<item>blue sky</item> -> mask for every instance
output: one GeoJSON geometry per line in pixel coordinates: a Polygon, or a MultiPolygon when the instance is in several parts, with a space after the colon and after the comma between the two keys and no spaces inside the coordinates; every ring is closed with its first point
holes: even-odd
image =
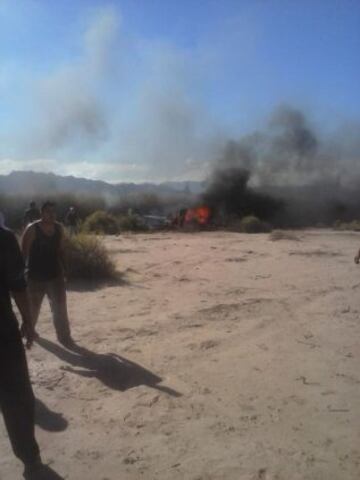
{"type": "Polygon", "coordinates": [[[132,181],[196,178],[203,176],[212,160],[217,157],[226,138],[236,138],[264,125],[274,109],[284,103],[302,109],[317,129],[330,135],[345,124],[360,121],[360,2],[356,0],[171,0],[123,0],[106,2],[97,0],[0,0],[0,174],[23,168],[118,181],[132,181]]]}

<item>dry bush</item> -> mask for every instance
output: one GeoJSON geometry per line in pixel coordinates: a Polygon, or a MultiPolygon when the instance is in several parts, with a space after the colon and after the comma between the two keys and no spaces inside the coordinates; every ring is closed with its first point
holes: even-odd
{"type": "Polygon", "coordinates": [[[350,223],[350,229],[353,231],[360,231],[360,222],[359,220],[355,220],[350,223]]]}
{"type": "Polygon", "coordinates": [[[67,236],[65,242],[67,270],[67,276],[69,280],[84,280],[94,282],[98,282],[108,280],[113,280],[117,277],[115,265],[111,259],[107,250],[97,237],[81,234],[73,236],[67,236]]]}
{"type": "Polygon", "coordinates": [[[291,232],[279,230],[275,230],[269,235],[269,239],[272,241],[285,240],[296,241],[300,241],[300,239],[298,236],[291,232]]]}
{"type": "Polygon", "coordinates": [[[353,231],[360,231],[360,220],[354,220],[350,222],[341,222],[340,220],[336,220],[333,226],[333,227],[335,230],[346,231],[344,230],[353,231]]]}
{"type": "Polygon", "coordinates": [[[111,214],[101,210],[98,210],[87,217],[83,223],[81,229],[83,233],[107,234],[111,235],[119,233],[119,225],[116,217],[111,214]]]}
{"type": "Polygon", "coordinates": [[[119,229],[121,232],[143,232],[149,230],[146,226],[137,215],[128,213],[128,214],[121,215],[118,217],[118,221],[119,229]]]}
{"type": "Polygon", "coordinates": [[[243,233],[269,233],[272,229],[271,225],[261,220],[254,215],[250,215],[242,218],[242,219],[231,222],[229,226],[230,230],[231,230],[243,233]]]}

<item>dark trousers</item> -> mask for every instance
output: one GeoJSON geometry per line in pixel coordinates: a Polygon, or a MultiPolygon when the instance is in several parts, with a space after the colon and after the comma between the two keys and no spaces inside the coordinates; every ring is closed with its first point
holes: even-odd
{"type": "Polygon", "coordinates": [[[34,436],[35,412],[35,400],[30,381],[25,353],[19,332],[10,340],[5,342],[0,339],[0,406],[4,419],[5,424],[14,453],[25,465],[36,461],[39,455],[39,448],[34,436]]]}

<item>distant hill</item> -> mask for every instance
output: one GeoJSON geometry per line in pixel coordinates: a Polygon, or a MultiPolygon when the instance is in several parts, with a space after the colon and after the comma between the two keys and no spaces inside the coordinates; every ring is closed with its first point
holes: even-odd
{"type": "Polygon", "coordinates": [[[129,183],[110,184],[106,182],[97,180],[92,180],[70,176],[62,176],[51,173],[41,173],[29,171],[16,171],[6,175],[0,175],[0,194],[10,195],[33,196],[43,195],[70,194],[92,196],[120,196],[132,193],[155,193],[159,195],[173,194],[181,192],[197,194],[201,192],[203,188],[202,183],[194,181],[174,182],[168,182],[160,184],[146,183],[139,184],[129,183]]]}

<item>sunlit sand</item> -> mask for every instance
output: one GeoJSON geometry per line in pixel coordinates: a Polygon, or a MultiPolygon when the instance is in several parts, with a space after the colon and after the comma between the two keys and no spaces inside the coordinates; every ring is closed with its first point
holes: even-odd
{"type": "MultiPolygon", "coordinates": [[[[69,351],[56,344],[48,306],[44,309],[39,321],[39,332],[43,338],[29,353],[29,361],[38,407],[37,435],[44,458],[63,478],[77,480],[150,480],[354,480],[360,477],[359,429],[360,399],[359,349],[360,269],[352,260],[360,245],[360,234],[318,230],[301,232],[271,240],[268,234],[250,235],[219,232],[132,235],[106,238],[105,242],[123,275],[121,283],[88,291],[85,286],[69,292],[69,309],[77,347],[69,351]]],[[[5,480],[18,480],[22,466],[15,460],[1,424],[0,437],[0,477],[5,480]]]]}

